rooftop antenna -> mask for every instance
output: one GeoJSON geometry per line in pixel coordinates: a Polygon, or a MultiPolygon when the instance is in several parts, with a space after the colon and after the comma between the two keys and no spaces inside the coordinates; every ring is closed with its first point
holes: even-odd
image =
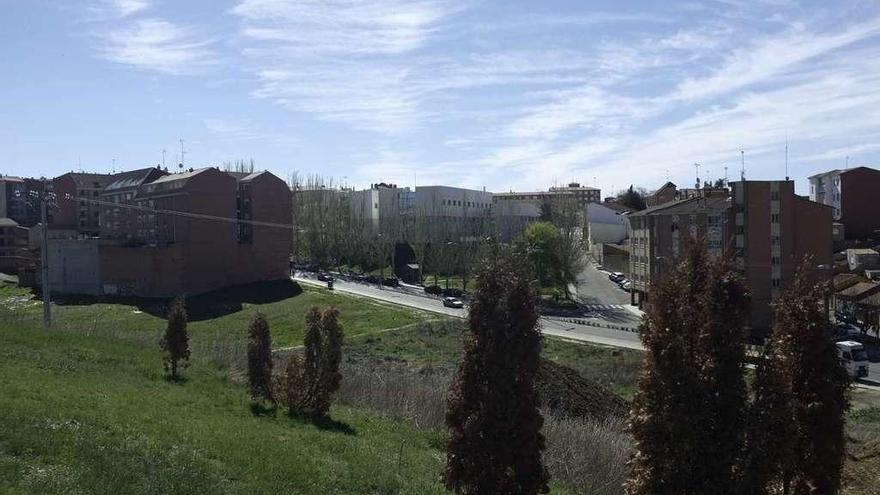
{"type": "Polygon", "coordinates": [[[167,150],[163,148],[162,151],[162,164],[164,170],[166,163],[166,154],[167,150]]]}
{"type": "Polygon", "coordinates": [[[849,158],[848,154],[845,158],[845,168],[848,169],[849,167],[848,162],[849,164],[849,158]]]}
{"type": "Polygon", "coordinates": [[[670,181],[669,170],[667,167],[666,172],[666,181],[668,182],[670,181]]]}
{"type": "Polygon", "coordinates": [[[726,188],[728,181],[728,168],[725,164],[724,169],[724,185],[726,188]]]}
{"type": "Polygon", "coordinates": [[[182,171],[184,167],[186,150],[185,152],[184,147],[184,140],[180,138],[181,153],[179,167],[180,171],[182,171]]]}
{"type": "Polygon", "coordinates": [[[741,150],[741,180],[745,182],[745,175],[744,156],[744,150],[741,150]]]}
{"type": "Polygon", "coordinates": [[[788,156],[788,137],[786,132],[785,151],[785,180],[788,181],[789,179],[788,156]]]}
{"type": "Polygon", "coordinates": [[[112,167],[111,172],[115,174],[115,167],[116,159],[115,157],[111,159],[112,163],[112,167]]]}
{"type": "Polygon", "coordinates": [[[700,164],[695,162],[694,164],[696,172],[696,182],[695,187],[698,188],[700,187],[700,178],[699,174],[700,164]]]}

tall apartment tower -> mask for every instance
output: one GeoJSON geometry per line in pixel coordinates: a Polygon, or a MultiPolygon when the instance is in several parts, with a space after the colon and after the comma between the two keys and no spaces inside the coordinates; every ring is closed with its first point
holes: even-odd
{"type": "Polygon", "coordinates": [[[869,238],[880,239],[880,202],[877,198],[877,193],[880,189],[880,170],[861,166],[844,170],[832,170],[809,177],[810,187],[810,200],[832,207],[833,220],[844,224],[844,233],[847,239],[864,239],[869,238]]]}
{"type": "Polygon", "coordinates": [[[752,299],[750,321],[752,328],[765,329],[770,327],[772,316],[772,302],[791,282],[798,267],[804,265],[811,276],[830,277],[832,273],[832,208],[794,194],[794,181],[739,181],[731,183],[733,201],[728,222],[732,227],[733,246],[736,265],[745,278],[751,292],[752,299]]]}

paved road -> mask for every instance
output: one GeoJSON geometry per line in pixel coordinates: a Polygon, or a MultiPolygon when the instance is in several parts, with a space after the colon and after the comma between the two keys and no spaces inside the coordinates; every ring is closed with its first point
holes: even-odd
{"type": "MultiPolygon", "coordinates": [[[[592,315],[576,318],[588,325],[569,323],[564,318],[552,317],[544,317],[540,319],[542,334],[579,341],[630,349],[643,350],[637,332],[612,329],[607,326],[620,324],[617,318],[624,318],[634,322],[635,315],[628,310],[612,310],[606,313],[598,312],[592,315]]],[[[333,286],[337,291],[454,317],[465,318],[468,310],[443,307],[441,297],[430,296],[414,289],[403,288],[397,289],[336,279],[333,286]]],[[[880,391],[880,366],[873,362],[869,379],[855,384],[857,387],[880,391]]],[[[325,288],[327,283],[320,282],[307,275],[294,277],[294,281],[325,288]]]]}
{"type": "MultiPolygon", "coordinates": [[[[583,325],[565,322],[562,318],[548,317],[541,318],[542,333],[548,335],[624,348],[642,349],[637,333],[597,326],[613,324],[595,315],[577,318],[591,325],[583,325]]],[[[441,298],[427,295],[405,288],[397,289],[343,280],[337,278],[334,282],[334,289],[341,292],[450,316],[462,318],[466,317],[468,310],[443,307],[441,298]]],[[[320,282],[309,276],[294,276],[295,281],[322,287],[326,287],[326,283],[320,282]]],[[[612,320],[615,325],[620,324],[616,320],[612,320]]]]}

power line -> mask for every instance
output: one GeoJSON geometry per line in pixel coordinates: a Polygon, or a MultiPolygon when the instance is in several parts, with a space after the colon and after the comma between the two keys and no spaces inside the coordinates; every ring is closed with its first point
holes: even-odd
{"type": "Polygon", "coordinates": [[[286,224],[243,219],[196,213],[173,210],[160,209],[132,204],[119,203],[88,198],[76,198],[67,193],[63,199],[73,201],[84,201],[99,205],[110,206],[151,213],[166,215],[177,216],[203,220],[220,221],[230,223],[246,224],[258,226],[295,230],[294,224],[286,224]]]}

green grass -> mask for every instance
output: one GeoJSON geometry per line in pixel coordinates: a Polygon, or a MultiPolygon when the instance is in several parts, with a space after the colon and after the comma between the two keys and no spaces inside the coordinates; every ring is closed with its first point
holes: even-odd
{"type": "Polygon", "coordinates": [[[223,374],[197,360],[186,372],[187,382],[173,385],[163,378],[158,350],[120,341],[3,324],[0,328],[0,449],[0,493],[109,493],[315,493],[443,493],[438,481],[443,459],[441,434],[381,420],[365,412],[343,407],[333,408],[332,417],[355,433],[323,429],[279,414],[275,417],[254,417],[249,411],[244,388],[229,384],[223,374]]]}
{"type": "MultiPolygon", "coordinates": [[[[409,326],[378,334],[362,336],[348,341],[346,353],[353,356],[361,356],[375,360],[396,361],[415,367],[429,367],[454,370],[460,361],[462,353],[462,332],[465,325],[461,322],[448,321],[439,323],[409,326]]],[[[545,358],[572,368],[585,377],[596,381],[625,397],[631,397],[635,391],[643,354],[641,351],[614,348],[545,337],[542,352],[545,358]]]]}
{"type": "MultiPolygon", "coordinates": [[[[249,319],[258,311],[265,314],[272,328],[274,344],[279,347],[301,345],[304,329],[304,318],[308,309],[315,305],[325,307],[335,306],[341,310],[341,322],[347,335],[351,336],[401,326],[436,317],[427,313],[373,301],[361,299],[304,286],[302,294],[275,302],[263,304],[252,304],[244,303],[241,309],[209,320],[191,321],[188,327],[194,339],[213,338],[219,334],[236,335],[244,338],[249,319]]],[[[120,328],[148,333],[161,331],[165,326],[164,319],[140,311],[137,307],[123,304],[108,304],[99,303],[79,305],[53,305],[54,322],[57,326],[84,329],[120,328]]],[[[0,311],[13,309],[17,315],[35,319],[41,318],[42,312],[40,301],[30,299],[30,292],[10,284],[0,284],[0,311]]]]}

